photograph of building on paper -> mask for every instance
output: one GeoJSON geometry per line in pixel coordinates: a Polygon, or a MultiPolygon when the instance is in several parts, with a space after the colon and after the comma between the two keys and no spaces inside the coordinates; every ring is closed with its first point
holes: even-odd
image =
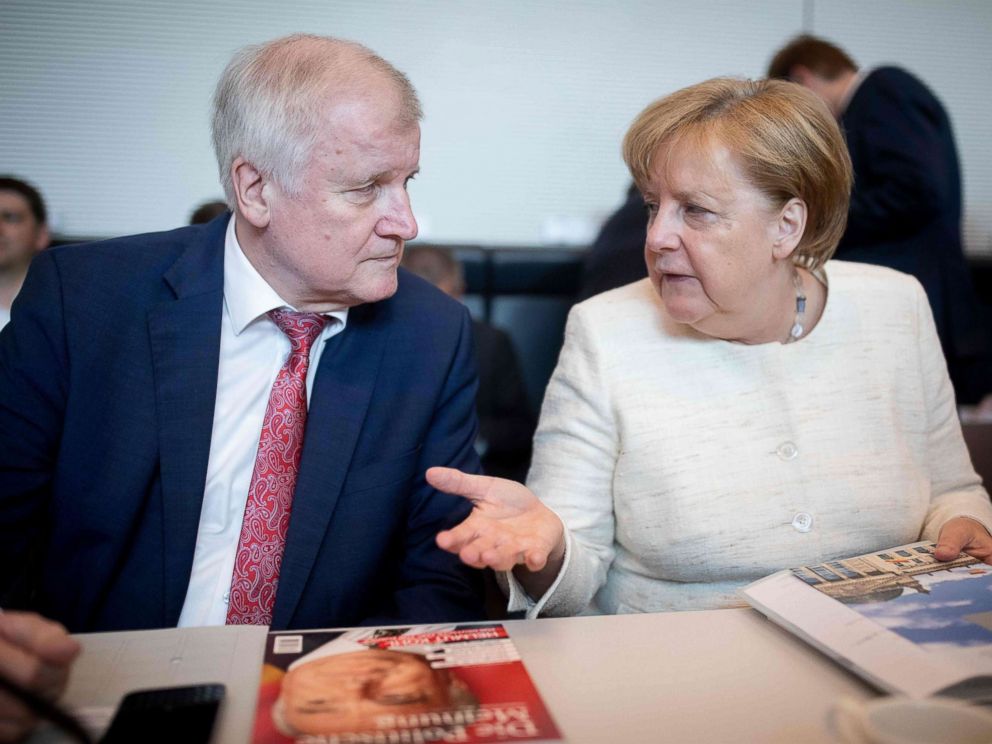
{"type": "Polygon", "coordinates": [[[992,567],[964,554],[952,561],[940,562],[933,556],[933,542],[922,542],[846,559],[793,569],[793,574],[809,585],[847,605],[860,614],[913,642],[933,650],[939,647],[968,648],[987,647],[992,651],[992,567]]]}

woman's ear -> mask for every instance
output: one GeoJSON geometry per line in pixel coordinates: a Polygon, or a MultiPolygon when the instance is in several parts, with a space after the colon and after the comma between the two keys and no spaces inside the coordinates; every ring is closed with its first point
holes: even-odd
{"type": "Polygon", "coordinates": [[[263,229],[268,226],[270,218],[268,194],[267,186],[269,179],[262,175],[253,165],[240,156],[232,163],[231,170],[232,183],[236,201],[237,210],[246,221],[258,229],[263,229]]]}
{"type": "Polygon", "coordinates": [[[805,231],[807,216],[807,206],[800,198],[792,198],[785,204],[781,210],[774,228],[775,232],[773,243],[773,256],[778,259],[788,258],[797,247],[805,231]]]}

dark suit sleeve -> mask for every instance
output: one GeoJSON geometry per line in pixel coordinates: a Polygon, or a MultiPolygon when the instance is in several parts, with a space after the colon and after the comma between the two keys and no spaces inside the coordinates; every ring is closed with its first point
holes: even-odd
{"type": "Polygon", "coordinates": [[[878,79],[868,79],[862,84],[871,88],[858,91],[853,102],[863,106],[852,126],[859,130],[850,132],[864,151],[860,159],[863,163],[853,188],[845,243],[855,245],[914,231],[931,220],[946,203],[948,190],[953,188],[957,174],[949,172],[945,139],[946,117],[937,100],[917,81],[897,70],[877,72],[878,79]],[[865,96],[864,101],[857,101],[858,96],[865,96]]]}
{"type": "Polygon", "coordinates": [[[439,549],[434,541],[437,533],[458,523],[468,516],[471,506],[466,500],[436,491],[426,483],[424,474],[430,466],[448,466],[472,473],[481,471],[474,445],[477,428],[475,398],[478,384],[472,348],[469,312],[464,311],[456,350],[423,447],[412,492],[397,586],[388,611],[383,615],[365,619],[363,625],[405,622],[442,622],[484,619],[481,572],[466,566],[455,556],[439,549]]]}
{"type": "Polygon", "coordinates": [[[42,253],[34,261],[24,285],[13,306],[11,323],[0,332],[0,561],[4,567],[0,574],[0,602],[7,605],[23,605],[24,573],[30,566],[31,551],[37,549],[42,535],[41,521],[50,497],[56,454],[62,429],[67,389],[68,357],[64,332],[61,287],[57,266],[51,254],[42,253]]]}

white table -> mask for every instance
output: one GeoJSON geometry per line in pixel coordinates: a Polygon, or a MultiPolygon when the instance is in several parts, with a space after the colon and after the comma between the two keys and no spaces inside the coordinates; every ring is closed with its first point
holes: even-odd
{"type": "Polygon", "coordinates": [[[861,700],[877,695],[873,688],[752,610],[721,610],[715,611],[571,618],[507,623],[527,667],[566,739],[573,744],[625,744],[629,742],[779,742],[783,744],[835,742],[826,725],[827,712],[838,698],[845,695],[861,700]]]}
{"type": "MultiPolygon", "coordinates": [[[[639,742],[833,742],[826,725],[827,711],[841,695],[863,700],[877,693],[852,675],[750,609],[716,611],[510,621],[506,624],[528,669],[567,741],[573,744],[615,744],[639,742]]],[[[223,627],[80,635],[84,650],[75,670],[64,702],[70,706],[114,706],[124,693],[137,688],[221,681],[229,687],[218,725],[215,744],[245,744],[250,736],[258,675],[262,663],[265,629],[223,627]]],[[[54,736],[45,735],[31,741],[58,741],[54,736]]]]}

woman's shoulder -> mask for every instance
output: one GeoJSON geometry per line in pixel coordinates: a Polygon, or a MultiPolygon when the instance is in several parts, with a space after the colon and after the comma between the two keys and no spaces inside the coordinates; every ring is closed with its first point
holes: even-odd
{"type": "Polygon", "coordinates": [[[870,264],[835,260],[831,260],[824,267],[828,280],[829,292],[835,296],[851,295],[889,304],[901,301],[914,302],[920,297],[925,295],[922,287],[917,279],[910,275],[887,267],[870,264]]]}
{"type": "Polygon", "coordinates": [[[676,322],[666,313],[664,305],[650,280],[645,279],[599,294],[573,306],[569,314],[565,335],[565,345],[571,352],[578,348],[587,350],[596,349],[607,352],[617,365],[625,365],[631,361],[633,355],[639,357],[670,354],[674,346],[683,346],[688,342],[698,345],[699,335],[688,326],[676,322]]]}
{"type": "Polygon", "coordinates": [[[618,322],[629,323],[654,317],[663,310],[663,306],[649,279],[646,278],[596,295],[573,306],[571,314],[592,323],[611,325],[618,322]]]}

